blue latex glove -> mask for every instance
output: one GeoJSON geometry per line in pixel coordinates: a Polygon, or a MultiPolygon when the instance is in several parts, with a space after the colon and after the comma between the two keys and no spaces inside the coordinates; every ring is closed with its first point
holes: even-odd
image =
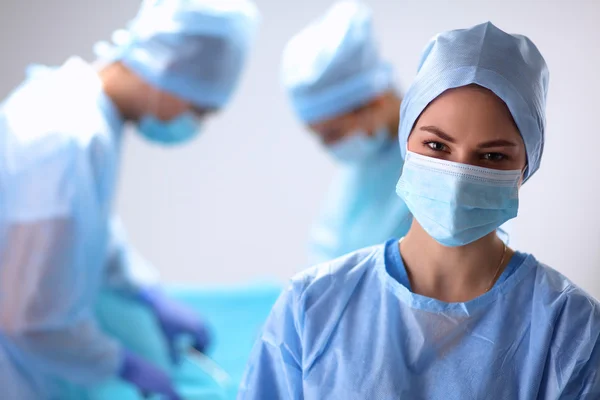
{"type": "Polygon", "coordinates": [[[184,305],[172,299],[159,288],[148,288],[141,291],[140,297],[151,309],[157,318],[168,342],[169,348],[173,361],[177,363],[179,362],[181,350],[177,339],[185,335],[191,339],[191,345],[200,352],[204,352],[208,346],[210,341],[209,332],[199,316],[191,309],[184,305]]]}
{"type": "Polygon", "coordinates": [[[145,397],[152,394],[160,395],[169,400],[181,400],[181,398],[177,395],[169,377],[165,372],[148,362],[142,358],[127,350],[123,350],[122,363],[119,373],[121,378],[137,387],[145,397]]]}

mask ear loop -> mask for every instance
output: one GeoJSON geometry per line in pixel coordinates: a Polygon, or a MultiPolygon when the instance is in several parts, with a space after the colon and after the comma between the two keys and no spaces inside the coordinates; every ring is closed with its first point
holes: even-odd
{"type": "MultiPolygon", "coordinates": [[[[496,228],[496,232],[499,238],[504,242],[506,246],[509,246],[510,242],[510,236],[509,232],[501,227],[496,228]]],[[[527,165],[522,169],[521,174],[521,179],[519,183],[519,189],[520,187],[524,181],[524,177],[527,171],[528,167],[528,165],[527,165]]]]}
{"type": "Polygon", "coordinates": [[[521,177],[521,181],[520,185],[525,182],[526,178],[524,177],[527,175],[529,167],[528,162],[523,169],[522,172],[521,177]]]}
{"type": "Polygon", "coordinates": [[[504,242],[506,246],[509,246],[510,240],[510,234],[505,230],[501,227],[499,227],[496,229],[496,233],[499,238],[504,242]]]}

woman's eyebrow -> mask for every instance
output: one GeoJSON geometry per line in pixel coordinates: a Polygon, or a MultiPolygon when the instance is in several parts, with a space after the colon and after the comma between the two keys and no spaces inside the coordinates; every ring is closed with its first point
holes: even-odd
{"type": "Polygon", "coordinates": [[[456,143],[456,140],[451,136],[443,131],[437,127],[433,126],[421,126],[423,127],[418,128],[423,131],[426,131],[435,135],[442,139],[451,143],[456,143]]]}
{"type": "MultiPolygon", "coordinates": [[[[500,147],[515,147],[519,146],[515,142],[503,139],[498,139],[479,144],[477,148],[483,149],[487,148],[500,147]]],[[[456,143],[456,140],[451,136],[443,131],[439,128],[435,126],[423,126],[418,129],[434,134],[442,139],[451,143],[456,143]]]]}
{"type": "Polygon", "coordinates": [[[511,141],[502,139],[497,139],[499,140],[494,140],[482,143],[478,145],[478,148],[482,149],[486,148],[501,147],[517,147],[516,143],[511,141]]]}

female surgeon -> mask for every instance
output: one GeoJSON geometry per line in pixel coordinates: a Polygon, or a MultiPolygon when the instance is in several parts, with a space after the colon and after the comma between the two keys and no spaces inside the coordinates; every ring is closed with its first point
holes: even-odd
{"type": "Polygon", "coordinates": [[[597,301],[556,271],[536,260],[533,256],[509,249],[495,234],[498,226],[517,215],[519,189],[538,169],[543,149],[548,72],[544,59],[534,44],[524,36],[507,34],[489,22],[471,28],[446,32],[435,37],[426,47],[419,66],[418,74],[402,103],[399,132],[400,146],[405,162],[396,190],[415,218],[405,238],[361,250],[327,263],[321,264],[296,276],[277,302],[254,349],[239,395],[239,399],[426,399],[430,400],[501,399],[600,399],[600,309],[597,301]]]}

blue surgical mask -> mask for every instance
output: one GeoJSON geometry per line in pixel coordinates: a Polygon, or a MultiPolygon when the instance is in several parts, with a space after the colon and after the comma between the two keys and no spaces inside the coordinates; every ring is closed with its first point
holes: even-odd
{"type": "Polygon", "coordinates": [[[169,121],[162,121],[151,115],[147,115],[141,118],[138,125],[138,130],[141,135],[150,141],[167,145],[174,145],[183,143],[189,141],[201,132],[202,124],[198,117],[193,112],[186,112],[169,121]]]}
{"type": "Polygon", "coordinates": [[[397,193],[404,201],[414,217],[428,234],[441,244],[448,247],[462,246],[475,241],[494,231],[505,222],[517,216],[518,208],[518,193],[522,171],[518,170],[505,171],[472,166],[424,156],[408,151],[401,176],[397,186],[397,193]]]}
{"type": "Polygon", "coordinates": [[[359,132],[354,133],[327,147],[327,151],[339,161],[345,163],[361,163],[372,158],[379,153],[390,143],[390,136],[387,128],[381,128],[372,137],[365,133],[359,132]]]}

